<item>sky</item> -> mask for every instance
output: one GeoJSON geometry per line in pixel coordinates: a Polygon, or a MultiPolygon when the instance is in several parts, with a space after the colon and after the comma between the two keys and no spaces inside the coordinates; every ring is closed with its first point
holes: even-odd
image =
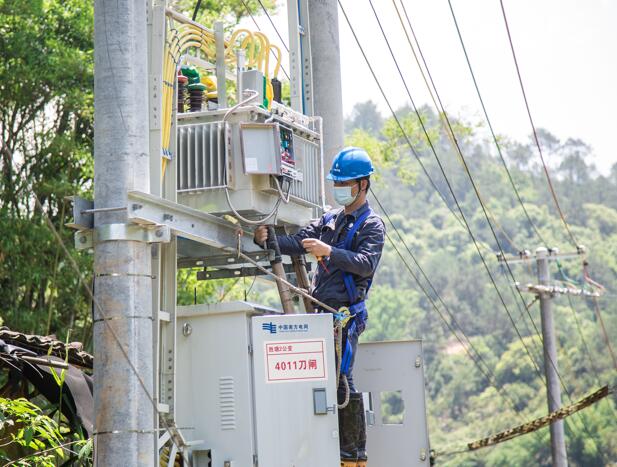
{"type": "MultiPolygon", "coordinates": [[[[617,130],[617,27],[613,24],[617,17],[617,2],[612,0],[504,0],[509,26],[535,126],[545,128],[560,139],[580,138],[592,147],[592,161],[605,175],[617,160],[617,153],[612,137],[617,130]]],[[[507,38],[499,0],[451,0],[480,90],[493,126],[498,134],[525,142],[531,131],[507,38]]],[[[447,113],[461,116],[471,123],[485,122],[458,37],[447,0],[403,0],[447,113]]],[[[343,5],[376,73],[394,107],[404,106],[409,100],[377,24],[368,0],[342,0],[343,5]]],[[[355,103],[372,99],[385,117],[389,111],[367,67],[342,13],[339,8],[339,28],[344,114],[349,115],[355,103]]],[[[428,104],[430,99],[393,6],[393,0],[372,0],[414,98],[418,105],[428,104]]],[[[287,41],[287,17],[286,2],[278,1],[278,12],[272,18],[279,32],[287,41]]],[[[254,17],[273,43],[281,43],[264,14],[254,17]]],[[[255,30],[251,19],[246,18],[241,24],[255,30]]]]}

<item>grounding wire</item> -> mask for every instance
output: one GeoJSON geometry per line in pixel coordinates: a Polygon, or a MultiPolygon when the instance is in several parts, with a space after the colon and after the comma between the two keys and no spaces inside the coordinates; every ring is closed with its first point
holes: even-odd
{"type": "Polygon", "coordinates": [[[578,243],[575,238],[565,217],[560,205],[546,164],[538,137],[536,127],[533,120],[528,101],[515,51],[503,2],[503,0],[500,0],[500,4],[505,25],[509,43],[517,75],[530,124],[532,128],[533,136],[534,141],[537,147],[546,178],[549,189],[558,212],[563,224],[574,246],[578,248],[578,243]]]}
{"type": "MultiPolygon", "coordinates": [[[[524,213],[529,224],[542,244],[547,246],[547,242],[543,238],[536,225],[533,221],[525,206],[519,191],[517,188],[504,157],[501,146],[498,140],[490,119],[473,70],[462,36],[457,28],[458,35],[474,85],[477,94],[494,143],[503,167],[507,175],[509,182],[524,213]]],[[[416,55],[405,27],[401,16],[394,0],[392,0],[398,16],[406,35],[410,46],[415,56],[416,55]]],[[[403,8],[406,17],[411,30],[411,24],[405,6],[401,0],[401,4],[403,8]]],[[[422,53],[420,52],[425,67],[430,77],[428,66],[422,53]]],[[[432,77],[429,78],[434,88],[435,86],[432,77]]],[[[417,39],[412,28],[412,32],[416,41],[417,39]]],[[[420,66],[423,77],[425,76],[420,66]]]]}
{"type": "Polygon", "coordinates": [[[466,334],[456,319],[448,306],[443,300],[426,273],[407,244],[373,189],[372,187],[370,191],[376,202],[394,230],[401,243],[411,258],[435,296],[459,331],[465,338],[467,345],[461,340],[456,331],[443,314],[431,296],[421,282],[419,278],[414,272],[389,235],[386,233],[387,238],[408,271],[439,316],[446,325],[448,329],[460,343],[469,357],[484,376],[490,385],[492,385],[502,397],[508,401],[514,413],[523,419],[521,414],[516,410],[516,404],[513,400],[508,392],[502,387],[498,387],[495,374],[466,334]],[[469,348],[473,350],[476,356],[472,355],[469,348]],[[482,362],[484,369],[481,367],[479,362],[482,362]]]}
{"type": "MultiPolygon", "coordinates": [[[[434,150],[433,151],[436,161],[443,175],[447,185],[468,232],[492,284],[503,306],[518,337],[541,380],[543,381],[540,370],[529,349],[525,343],[521,334],[508,308],[504,298],[497,286],[495,279],[479,247],[477,240],[470,227],[465,215],[455,194],[452,186],[441,161],[434,150]]],[[[378,16],[374,8],[371,0],[368,0],[373,12],[395,63],[400,76],[407,88],[406,83],[395,56],[390,45],[378,16]]],[[[483,209],[490,228],[501,251],[501,247],[482,203],[480,198],[480,204],[483,209]]],[[[477,188],[469,172],[463,157],[463,162],[477,196],[477,188]]],[[[409,92],[408,93],[412,106],[419,116],[419,113],[409,92]]],[[[419,118],[422,126],[424,126],[420,117],[419,118]]],[[[361,47],[359,40],[357,45],[361,47]]]]}
{"type": "MultiPolygon", "coordinates": [[[[259,24],[258,24],[245,0],[241,0],[242,3],[253,22],[259,31],[261,31],[259,24]]],[[[282,64],[280,67],[286,77],[289,81],[291,80],[290,76],[283,66],[282,64]]],[[[281,37],[278,31],[275,26],[275,28],[276,32],[280,39],[280,37],[281,37]]],[[[283,45],[288,51],[288,49],[284,42],[283,41],[283,45]]],[[[275,52],[271,51],[272,55],[275,56],[275,52]]],[[[263,4],[262,7],[263,9],[263,4]]]]}
{"type": "MultiPolygon", "coordinates": [[[[516,325],[501,293],[495,282],[494,278],[478,246],[474,235],[470,228],[441,162],[437,156],[436,152],[433,151],[437,162],[456,204],[479,255],[488,275],[515,330],[521,343],[524,347],[530,360],[532,363],[541,382],[547,387],[547,383],[543,378],[539,368],[532,356],[520,333],[519,329],[516,325]]],[[[490,229],[503,257],[506,257],[497,236],[491,223],[485,206],[480,195],[476,184],[468,168],[448,119],[446,118],[449,126],[460,154],[463,165],[472,185],[490,229]]],[[[383,28],[371,0],[368,1],[372,9],[401,78],[407,89],[406,83],[383,28]]],[[[547,356],[548,360],[556,373],[566,393],[571,400],[569,391],[558,370],[556,365],[551,358],[547,356]]],[[[528,310],[526,309],[539,338],[543,340],[540,333],[528,310]]],[[[351,29],[353,29],[341,3],[339,0],[339,4],[351,29]]],[[[413,101],[409,94],[410,99],[420,121],[423,127],[422,120],[413,101]]],[[[509,273],[515,282],[515,279],[507,260],[505,263],[509,273]]],[[[524,305],[525,303],[520,290],[516,289],[524,305]]],[[[354,32],[354,36],[359,47],[361,46],[354,32]]],[[[534,339],[533,344],[537,345],[534,339]]],[[[586,430],[589,434],[589,430],[585,427],[586,430]]],[[[441,102],[436,91],[436,94],[441,102]]]]}

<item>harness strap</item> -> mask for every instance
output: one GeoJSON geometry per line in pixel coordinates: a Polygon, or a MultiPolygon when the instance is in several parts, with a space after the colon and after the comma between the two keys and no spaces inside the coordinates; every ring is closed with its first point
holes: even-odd
{"type": "MultiPolygon", "coordinates": [[[[369,208],[358,217],[347,233],[342,248],[351,251],[354,237],[358,230],[372,213],[372,210],[369,208]]],[[[351,273],[347,272],[343,272],[343,278],[349,299],[351,304],[356,304],[358,297],[358,291],[355,282],[351,273]]],[[[367,291],[371,284],[369,280],[367,291]]]]}

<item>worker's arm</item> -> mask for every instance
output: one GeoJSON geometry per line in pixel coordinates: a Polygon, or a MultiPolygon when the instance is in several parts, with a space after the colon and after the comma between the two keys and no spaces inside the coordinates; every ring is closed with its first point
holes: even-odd
{"type": "MultiPolygon", "coordinates": [[[[296,234],[290,235],[277,235],[277,240],[282,254],[291,255],[301,255],[306,253],[305,249],[302,245],[302,240],[309,238],[319,238],[322,225],[322,218],[316,220],[307,226],[299,230],[296,234]]],[[[256,229],[255,236],[255,243],[263,247],[263,244],[267,236],[265,232],[265,226],[261,226],[256,229]]]]}
{"type": "Polygon", "coordinates": [[[348,272],[363,277],[371,276],[375,271],[381,257],[385,238],[385,227],[380,218],[373,217],[368,219],[358,233],[355,242],[356,252],[334,247],[331,247],[331,251],[329,260],[329,264],[348,272]]]}
{"type": "Polygon", "coordinates": [[[302,240],[309,238],[319,238],[322,225],[322,220],[321,218],[314,221],[307,226],[299,230],[296,234],[290,235],[286,235],[276,236],[282,253],[288,255],[301,255],[306,253],[305,249],[302,245],[302,240]]]}

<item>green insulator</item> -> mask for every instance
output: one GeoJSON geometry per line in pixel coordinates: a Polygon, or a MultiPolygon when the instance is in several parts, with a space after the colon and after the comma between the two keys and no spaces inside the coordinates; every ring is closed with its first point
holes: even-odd
{"type": "Polygon", "coordinates": [[[189,84],[193,84],[200,83],[200,75],[196,68],[193,66],[182,66],[181,69],[181,73],[188,78],[189,82],[189,84]]]}

